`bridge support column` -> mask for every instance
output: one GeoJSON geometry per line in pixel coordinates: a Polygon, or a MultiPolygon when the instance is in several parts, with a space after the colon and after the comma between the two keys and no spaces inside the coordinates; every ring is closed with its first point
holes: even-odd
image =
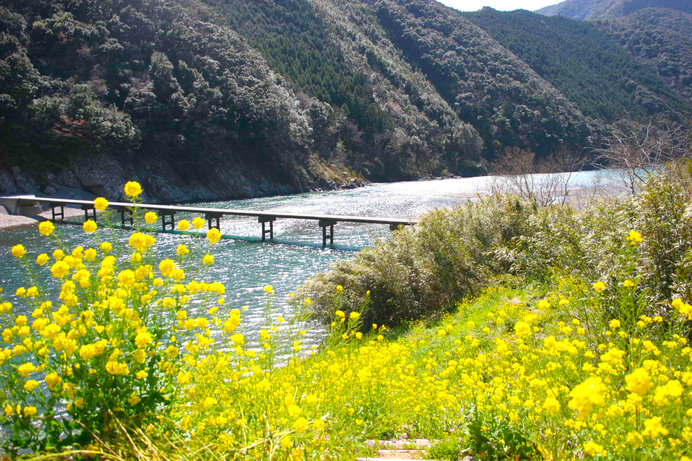
{"type": "Polygon", "coordinates": [[[223,215],[220,213],[206,213],[205,216],[208,222],[208,228],[210,229],[215,228],[219,230],[220,230],[220,219],[223,215]]]}
{"type": "Polygon", "coordinates": [[[266,241],[266,235],[269,234],[269,238],[273,240],[273,223],[276,219],[276,217],[270,216],[258,216],[258,222],[262,224],[262,241],[266,241]],[[267,230],[266,226],[267,222],[269,224],[269,228],[267,230]]]}
{"type": "Polygon", "coordinates": [[[337,222],[336,220],[328,219],[319,220],[319,225],[322,229],[322,233],[323,247],[326,247],[327,243],[327,239],[329,239],[330,246],[333,242],[334,232],[334,226],[337,222]],[[327,232],[327,227],[329,227],[329,232],[327,232]]]}
{"type": "Polygon", "coordinates": [[[84,222],[85,220],[85,222],[91,218],[94,221],[96,221],[96,211],[93,205],[82,205],[81,207],[85,214],[84,222]]]}
{"type": "Polygon", "coordinates": [[[64,219],[64,204],[60,203],[52,203],[51,205],[52,217],[52,221],[56,222],[55,221],[59,218],[62,222],[64,219]],[[59,211],[56,210],[59,208],[59,211]]]}
{"type": "Polygon", "coordinates": [[[121,224],[123,228],[128,221],[131,226],[134,225],[133,211],[132,209],[124,207],[120,209],[121,217],[121,224]]]}
{"type": "Polygon", "coordinates": [[[175,230],[175,212],[171,211],[163,211],[162,209],[161,213],[162,225],[162,230],[166,232],[167,226],[170,226],[171,231],[175,230]]]}

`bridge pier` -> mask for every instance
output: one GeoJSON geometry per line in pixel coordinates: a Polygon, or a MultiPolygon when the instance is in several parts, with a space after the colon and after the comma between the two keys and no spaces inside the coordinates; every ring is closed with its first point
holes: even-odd
{"type": "Polygon", "coordinates": [[[86,204],[81,206],[82,210],[84,211],[85,215],[84,221],[86,222],[87,220],[91,219],[96,222],[96,211],[93,205],[86,205],[86,204]]]}
{"type": "Polygon", "coordinates": [[[127,220],[131,226],[135,224],[134,223],[133,210],[129,208],[123,207],[121,209],[120,207],[121,219],[121,225],[124,227],[127,220]]]}
{"type": "Polygon", "coordinates": [[[269,238],[273,240],[273,223],[277,218],[273,216],[258,216],[258,222],[262,224],[262,241],[266,241],[266,235],[269,234],[269,238]],[[266,229],[266,223],[269,223],[269,229],[266,229]]]}
{"type": "Polygon", "coordinates": [[[208,228],[210,229],[215,228],[219,230],[220,230],[220,219],[223,215],[220,213],[206,213],[205,216],[208,222],[208,228]],[[214,220],[215,221],[215,225],[213,225],[214,220]]]}
{"type": "Polygon", "coordinates": [[[334,234],[334,226],[338,221],[331,219],[319,219],[319,225],[322,229],[323,247],[326,247],[328,238],[331,246],[333,244],[334,234]],[[329,227],[329,232],[327,232],[327,227],[329,227]]]}
{"type": "Polygon", "coordinates": [[[53,222],[57,221],[58,216],[61,221],[65,220],[64,219],[64,204],[60,203],[51,203],[52,219],[53,222]],[[55,210],[59,207],[59,211],[55,210]]]}
{"type": "Polygon", "coordinates": [[[175,212],[171,211],[161,211],[162,227],[162,231],[166,231],[166,227],[170,225],[171,231],[175,230],[175,212]]]}

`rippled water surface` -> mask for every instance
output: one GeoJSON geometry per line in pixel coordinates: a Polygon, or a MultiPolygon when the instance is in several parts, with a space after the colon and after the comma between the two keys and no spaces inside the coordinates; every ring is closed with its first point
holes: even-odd
{"type": "MultiPolygon", "coordinates": [[[[256,218],[224,217],[221,223],[222,234],[236,238],[223,239],[214,249],[216,263],[211,269],[214,278],[223,282],[227,291],[226,299],[229,307],[248,306],[243,322],[245,330],[257,329],[263,320],[265,300],[263,287],[270,283],[276,290],[277,313],[288,313],[287,295],[311,276],[328,269],[331,264],[341,259],[353,257],[355,250],[372,244],[376,239],[386,237],[392,233],[386,225],[338,223],[335,227],[335,242],[332,247],[322,248],[321,231],[316,221],[280,219],[274,223],[274,242],[261,242],[261,227],[256,218]]],[[[323,192],[226,202],[195,204],[203,207],[242,208],[256,210],[312,214],[331,214],[413,218],[429,210],[457,205],[487,190],[492,179],[485,177],[374,184],[352,190],[323,192]]],[[[5,288],[5,294],[14,293],[15,289],[25,283],[26,272],[10,254],[11,245],[22,242],[32,256],[52,249],[51,242],[38,234],[35,226],[0,231],[0,287],[5,288]]],[[[95,246],[102,240],[123,240],[130,234],[124,230],[98,229],[96,237],[85,235],[77,225],[82,223],[80,219],[72,219],[73,224],[57,225],[56,230],[71,248],[81,245],[85,247],[95,246]]],[[[175,259],[175,249],[179,243],[191,243],[192,237],[170,233],[158,233],[156,237],[160,258],[170,257],[175,259]]],[[[572,187],[583,188],[595,183],[603,184],[603,177],[592,171],[573,176],[572,187]]],[[[307,334],[314,341],[320,334],[320,326],[313,325],[307,334]]],[[[192,218],[193,215],[178,214],[175,219],[192,218]]],[[[50,274],[45,266],[42,274],[50,274]]]]}

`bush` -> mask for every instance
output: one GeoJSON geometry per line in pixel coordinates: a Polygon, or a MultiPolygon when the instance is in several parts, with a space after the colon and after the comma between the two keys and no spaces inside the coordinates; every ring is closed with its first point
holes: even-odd
{"type": "MultiPolygon", "coordinates": [[[[648,315],[665,315],[670,310],[657,304],[676,296],[688,295],[691,289],[689,276],[692,259],[692,232],[689,223],[691,218],[689,177],[677,164],[664,175],[650,179],[645,188],[636,196],[596,204],[581,213],[560,205],[542,207],[511,197],[493,196],[449,210],[438,210],[423,217],[415,229],[400,230],[390,239],[360,253],[352,260],[337,263],[330,272],[319,275],[302,289],[303,294],[315,300],[311,307],[312,314],[325,322],[333,318],[335,286],[342,285],[341,301],[347,306],[357,306],[366,290],[371,292],[371,309],[364,312],[365,326],[372,322],[394,325],[409,319],[443,312],[452,308],[454,301],[478,293],[480,289],[506,274],[517,276],[527,282],[544,283],[563,276],[577,277],[591,282],[602,281],[612,288],[614,282],[636,271],[642,282],[637,281],[636,292],[644,304],[648,315]],[[643,256],[634,260],[630,250],[634,243],[622,238],[631,231],[637,232],[645,241],[639,248],[643,256]]],[[[613,306],[601,314],[617,317],[617,308],[613,306]]],[[[606,294],[614,299],[618,296],[617,289],[607,289],[606,294]]]]}
{"type": "Polygon", "coordinates": [[[305,287],[302,293],[314,300],[309,310],[322,321],[331,321],[335,310],[334,305],[337,284],[343,286],[340,301],[346,310],[353,309],[362,302],[364,294],[369,291],[371,309],[364,311],[364,326],[373,323],[394,325],[406,320],[452,308],[455,301],[476,293],[487,284],[490,278],[507,270],[510,265],[492,255],[498,246],[505,245],[515,237],[526,233],[527,217],[536,212],[534,206],[510,197],[493,196],[475,203],[470,203],[452,210],[438,210],[423,217],[415,229],[401,229],[391,239],[378,243],[374,248],[361,251],[354,259],[337,263],[331,272],[319,275],[305,287]]]}

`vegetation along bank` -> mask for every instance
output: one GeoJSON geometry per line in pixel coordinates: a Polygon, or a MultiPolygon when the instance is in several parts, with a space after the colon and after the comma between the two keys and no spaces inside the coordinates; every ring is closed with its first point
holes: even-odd
{"type": "MultiPolygon", "coordinates": [[[[0,359],[2,449],[6,455],[42,459],[71,457],[117,459],[350,459],[373,452],[366,440],[405,437],[437,440],[429,454],[439,459],[456,459],[467,452],[481,459],[689,459],[692,434],[692,350],[689,346],[692,253],[690,165],[683,162],[648,182],[632,197],[597,203],[580,213],[560,205],[543,207],[508,196],[494,196],[453,209],[428,214],[415,229],[405,230],[318,276],[292,296],[297,312],[307,313],[327,324],[324,344],[305,351],[299,315],[284,318],[273,310],[274,289],[267,284],[264,326],[253,333],[239,333],[244,311],[225,304],[225,287],[208,275],[220,235],[216,229],[203,233],[203,218],[178,223],[188,231],[173,254],[162,253],[150,226],[158,220],[154,212],[136,216],[137,227],[119,244],[107,226],[87,220],[82,230],[94,238],[90,247],[66,248],[50,222],[39,223],[37,231],[54,242],[54,252],[38,254],[18,242],[11,252],[27,281],[16,293],[0,293],[2,336],[0,359]]],[[[140,200],[142,187],[130,181],[123,191],[134,201],[140,200]]],[[[98,198],[94,203],[108,222],[108,200],[98,198]]]]}

